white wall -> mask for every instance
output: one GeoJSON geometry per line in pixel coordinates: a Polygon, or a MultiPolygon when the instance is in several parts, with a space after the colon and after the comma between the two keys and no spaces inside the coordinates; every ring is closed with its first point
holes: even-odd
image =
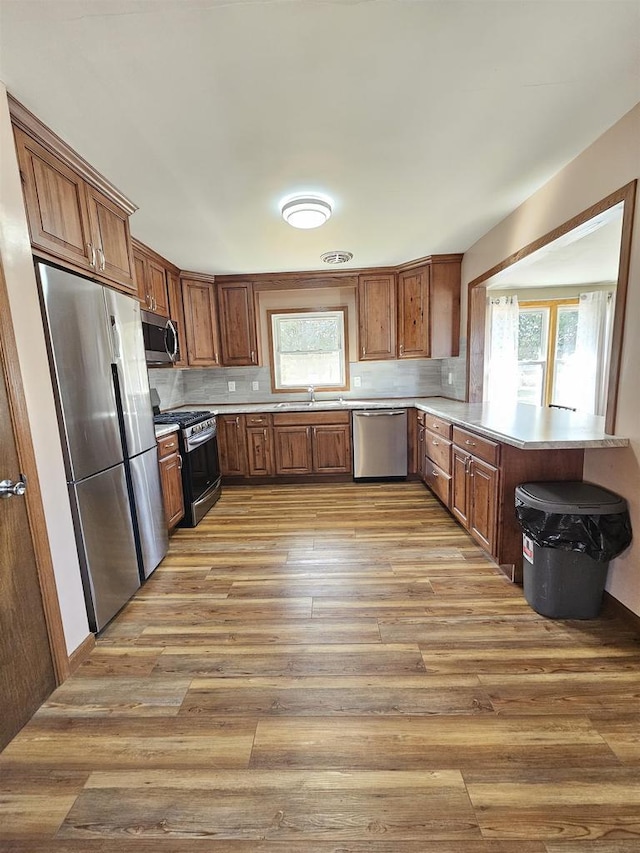
{"type": "Polygon", "coordinates": [[[66,484],[64,467],[39,306],[35,276],[18,166],[11,127],[5,86],[0,82],[0,246],[27,407],[36,459],[67,649],[69,653],[73,652],[90,633],[87,619],[66,484]]]}
{"type": "MultiPolygon", "coordinates": [[[[497,226],[485,235],[465,253],[462,266],[463,295],[465,299],[468,283],[516,251],[542,236],[629,182],[640,177],[640,103],[497,226]]],[[[640,369],[640,335],[637,330],[640,320],[640,190],[637,195],[632,245],[628,296],[615,434],[631,438],[631,447],[586,452],[584,478],[621,494],[628,500],[636,539],[631,548],[611,564],[607,585],[609,592],[636,614],[640,614],[640,397],[638,376],[640,369]]],[[[461,328],[466,336],[466,304],[461,328]]]]}

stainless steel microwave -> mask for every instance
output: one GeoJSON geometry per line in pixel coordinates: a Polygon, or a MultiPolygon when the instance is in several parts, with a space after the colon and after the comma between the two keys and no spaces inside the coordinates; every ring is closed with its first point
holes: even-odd
{"type": "Polygon", "coordinates": [[[176,327],[170,319],[147,311],[141,310],[141,315],[146,361],[147,365],[153,366],[170,365],[179,360],[179,341],[176,327]]]}

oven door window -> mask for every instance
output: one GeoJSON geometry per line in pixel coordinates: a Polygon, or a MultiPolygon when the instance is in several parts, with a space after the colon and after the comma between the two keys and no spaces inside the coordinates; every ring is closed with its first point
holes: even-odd
{"type": "Polygon", "coordinates": [[[218,454],[217,435],[185,455],[189,478],[187,486],[191,491],[190,500],[195,501],[209,489],[220,477],[220,470],[218,454]]]}

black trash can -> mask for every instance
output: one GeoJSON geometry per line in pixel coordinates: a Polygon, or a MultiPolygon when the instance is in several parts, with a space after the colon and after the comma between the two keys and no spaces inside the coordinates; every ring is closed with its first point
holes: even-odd
{"type": "Polygon", "coordinates": [[[553,618],[590,619],[599,615],[610,560],[619,554],[630,544],[632,536],[629,515],[625,499],[601,487],[582,482],[559,482],[524,483],[515,490],[516,515],[523,530],[523,581],[525,599],[537,613],[553,618]]]}

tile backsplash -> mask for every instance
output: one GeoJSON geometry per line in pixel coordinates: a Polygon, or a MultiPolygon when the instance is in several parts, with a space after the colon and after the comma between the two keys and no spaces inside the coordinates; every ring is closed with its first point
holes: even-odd
{"type": "MultiPolygon", "coordinates": [[[[237,403],[261,403],[276,399],[280,401],[305,399],[306,395],[298,393],[286,394],[272,394],[269,367],[236,367],[232,368],[192,368],[181,370],[149,369],[150,384],[157,389],[163,409],[186,405],[205,405],[237,403]],[[228,382],[235,382],[235,391],[229,391],[228,382]],[[258,383],[258,389],[253,391],[253,383],[258,383]]],[[[334,399],[340,396],[353,399],[383,397],[455,396],[460,385],[464,386],[464,375],[460,383],[458,361],[464,369],[464,359],[416,359],[369,362],[350,363],[351,390],[342,392],[318,392],[317,399],[334,399]],[[453,385],[446,384],[449,371],[455,377],[453,385]],[[355,377],[360,377],[360,387],[354,386],[355,377]]]]}

